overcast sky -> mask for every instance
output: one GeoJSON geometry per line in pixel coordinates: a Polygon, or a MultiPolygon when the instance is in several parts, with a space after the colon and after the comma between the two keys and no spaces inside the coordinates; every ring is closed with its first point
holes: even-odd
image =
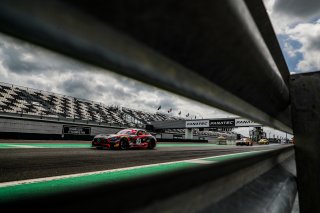
{"type": "Polygon", "coordinates": [[[168,113],[167,111],[172,108],[171,115],[178,116],[179,111],[185,119],[187,113],[193,118],[223,117],[232,116],[224,112],[159,89],[96,67],[81,63],[25,42],[0,34],[0,73],[2,82],[38,89],[85,99],[103,103],[107,105],[118,105],[140,110],[144,110],[155,113],[156,112],[168,113]],[[156,110],[161,106],[160,111],[156,110]]]}
{"type": "MultiPolygon", "coordinates": [[[[227,117],[232,115],[219,110],[175,95],[124,77],[108,72],[68,59],[56,54],[24,42],[0,34],[0,71],[1,81],[8,83],[29,87],[99,102],[109,105],[118,105],[156,113],[158,106],[162,105],[161,112],[166,113],[171,108],[173,109],[171,114],[177,116],[181,109],[183,118],[188,113],[193,117],[202,118],[227,117]]],[[[290,72],[304,72],[320,70],[320,0],[314,0],[302,1],[300,0],[264,0],[267,9],[276,33],[290,72]]],[[[244,130],[245,136],[248,131],[244,130]]],[[[272,132],[268,128],[267,132],[272,132]]]]}
{"type": "Polygon", "coordinates": [[[320,0],[309,0],[305,1],[301,0],[264,0],[268,12],[276,33],[290,72],[300,72],[319,71],[320,69],[320,0]]]}

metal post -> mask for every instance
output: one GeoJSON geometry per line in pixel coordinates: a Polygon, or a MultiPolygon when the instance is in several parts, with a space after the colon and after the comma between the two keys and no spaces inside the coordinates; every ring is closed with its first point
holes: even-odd
{"type": "Polygon", "coordinates": [[[291,93],[293,130],[295,139],[296,139],[295,147],[297,170],[297,178],[299,198],[300,208],[300,212],[320,212],[320,207],[319,203],[320,199],[320,142],[320,136],[319,132],[320,128],[320,72],[292,75],[290,81],[290,87],[291,93]]]}

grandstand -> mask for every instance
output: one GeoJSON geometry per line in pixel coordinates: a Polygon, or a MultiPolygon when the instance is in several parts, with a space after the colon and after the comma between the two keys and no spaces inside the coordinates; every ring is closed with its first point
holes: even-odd
{"type": "MultiPolygon", "coordinates": [[[[0,113],[7,115],[21,117],[29,117],[54,120],[78,122],[86,122],[109,125],[109,126],[132,127],[140,128],[154,121],[177,120],[185,120],[180,117],[176,117],[161,113],[152,113],[131,108],[112,105],[108,105],[75,97],[67,96],[49,92],[0,82],[0,113]]],[[[194,135],[217,136],[222,133],[207,131],[199,131],[195,129],[194,135]]],[[[172,129],[164,131],[166,132],[178,134],[184,134],[185,130],[183,129],[172,129]]]]}
{"type": "Polygon", "coordinates": [[[128,108],[111,105],[106,105],[101,103],[53,93],[4,83],[0,83],[0,112],[14,115],[23,116],[28,115],[43,118],[47,118],[64,119],[90,121],[100,123],[117,124],[115,125],[131,127],[148,124],[152,121],[175,120],[182,118],[179,118],[160,113],[151,113],[128,108]]]}

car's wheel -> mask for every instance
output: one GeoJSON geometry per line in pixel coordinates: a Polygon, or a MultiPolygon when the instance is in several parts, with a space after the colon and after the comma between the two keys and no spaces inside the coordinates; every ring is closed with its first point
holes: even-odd
{"type": "Polygon", "coordinates": [[[151,139],[148,144],[148,149],[154,149],[156,145],[156,144],[155,140],[151,139]]]}
{"type": "Polygon", "coordinates": [[[96,147],[96,149],[101,150],[104,148],[102,147],[96,147]]]}
{"type": "Polygon", "coordinates": [[[123,138],[120,142],[119,148],[122,150],[124,150],[128,149],[128,141],[124,139],[123,138]]]}

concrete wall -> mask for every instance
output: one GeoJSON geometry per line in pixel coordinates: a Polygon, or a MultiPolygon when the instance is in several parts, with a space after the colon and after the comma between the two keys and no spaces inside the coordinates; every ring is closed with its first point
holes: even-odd
{"type": "Polygon", "coordinates": [[[25,135],[39,135],[44,135],[57,136],[61,137],[63,130],[63,126],[66,125],[71,126],[90,127],[91,131],[89,136],[93,136],[102,133],[106,134],[110,134],[114,133],[118,131],[123,128],[116,127],[104,126],[88,124],[78,123],[71,123],[60,121],[46,121],[38,119],[29,119],[17,118],[9,117],[11,118],[0,117],[0,136],[8,138],[10,135],[10,133],[17,133],[25,135]]]}
{"type": "Polygon", "coordinates": [[[91,135],[104,134],[113,134],[119,131],[121,129],[119,128],[102,127],[92,127],[91,130],[91,135]]]}
{"type": "Polygon", "coordinates": [[[168,139],[173,139],[173,134],[167,133],[162,133],[161,136],[161,138],[168,139]]]}
{"type": "Polygon", "coordinates": [[[29,133],[50,134],[62,134],[62,128],[63,124],[62,123],[44,122],[28,120],[14,119],[12,119],[0,118],[0,132],[20,132],[29,133]]]}
{"type": "Polygon", "coordinates": [[[153,125],[155,129],[165,129],[176,128],[174,129],[181,128],[185,128],[185,120],[171,120],[167,121],[155,121],[151,122],[151,125],[153,125]]]}
{"type": "MultiPolygon", "coordinates": [[[[94,124],[89,124],[73,122],[57,121],[38,119],[28,118],[12,117],[8,117],[0,116],[0,138],[8,138],[31,139],[59,139],[82,140],[91,140],[95,135],[100,134],[112,134],[124,128],[116,127],[105,126],[94,124]],[[90,135],[76,135],[66,134],[62,136],[63,127],[64,125],[73,126],[90,127],[91,130],[90,135]]],[[[175,139],[173,136],[177,134],[167,133],[161,133],[156,135],[157,138],[168,139],[175,139]]],[[[216,137],[200,136],[201,137],[212,142],[216,137]]],[[[200,137],[194,135],[192,138],[196,140],[200,137]]],[[[185,139],[185,134],[181,135],[181,139],[185,139]]]]}

